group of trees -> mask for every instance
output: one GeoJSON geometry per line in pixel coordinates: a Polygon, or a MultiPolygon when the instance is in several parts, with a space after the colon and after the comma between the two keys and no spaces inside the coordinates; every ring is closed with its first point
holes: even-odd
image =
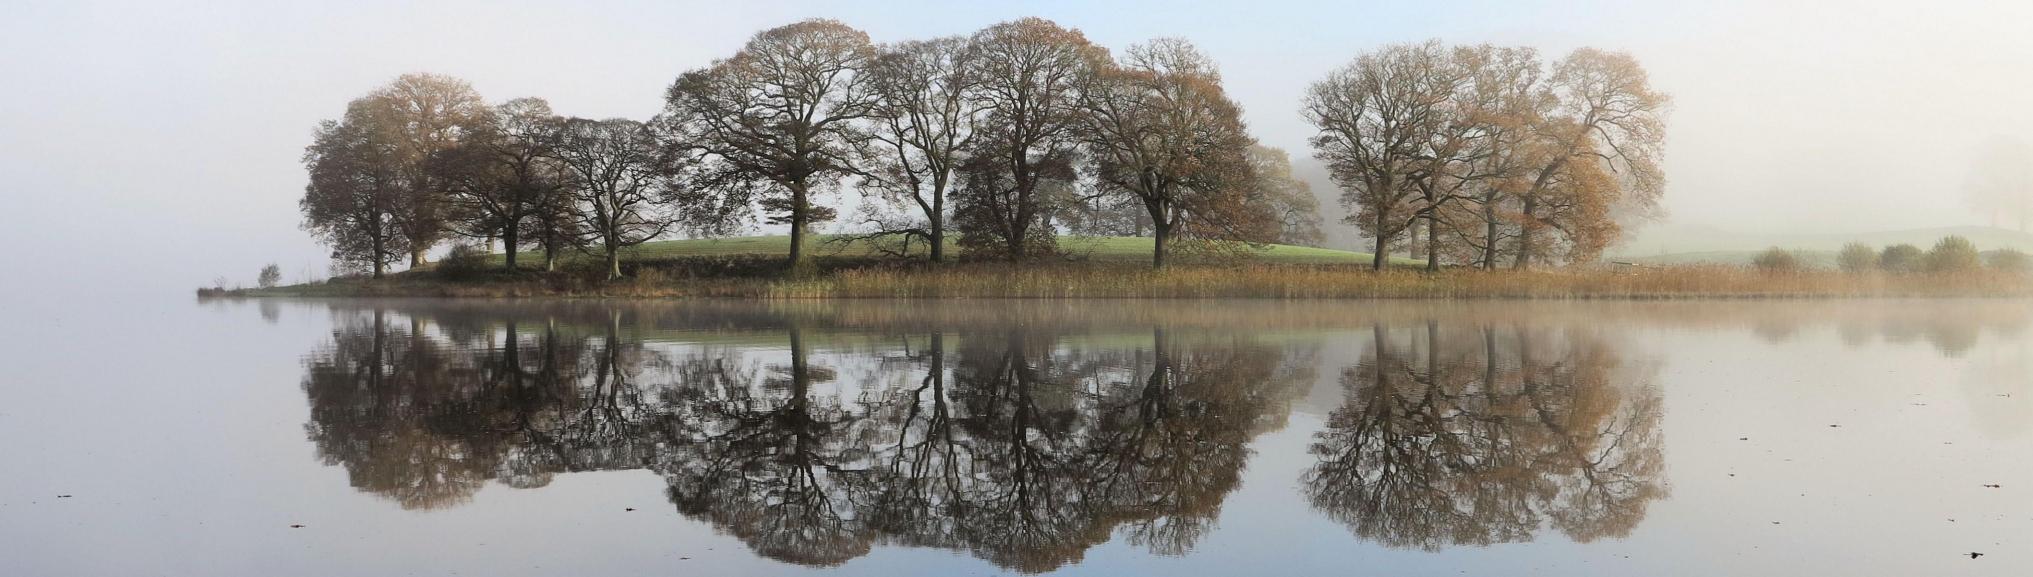
{"type": "Polygon", "coordinates": [[[1387,253],[1401,241],[1436,269],[1443,259],[1491,270],[1507,259],[1511,267],[1524,268],[1536,262],[1590,261],[1620,236],[1623,220],[1653,214],[1664,183],[1660,162],[1666,96],[1652,88],[1642,67],[1630,55],[1584,48],[1547,67],[1532,49],[1482,45],[1455,47],[1429,42],[1390,46],[1364,54],[1310,87],[1302,113],[1319,130],[1311,140],[1317,157],[1325,163],[1351,215],[1346,219],[1375,241],[1375,267],[1382,268],[1387,253]]]}
{"type": "Polygon", "coordinates": [[[759,33],[737,54],[681,76],[669,91],[659,125],[667,128],[668,147],[685,152],[696,169],[679,196],[700,216],[699,229],[721,229],[740,224],[752,211],[791,229],[791,267],[806,259],[809,227],[838,216],[836,210],[816,204],[814,195],[850,182],[876,200],[864,216],[876,230],[859,238],[895,237],[924,243],[933,262],[943,261],[950,228],[971,256],[1019,261],[1052,253],[1060,229],[1130,227],[1154,236],[1153,264],[1162,267],[1174,237],[1259,242],[1317,239],[1309,194],[1292,194],[1288,165],[1251,161],[1255,142],[1247,133],[1237,105],[1226,96],[1214,63],[1185,40],[1161,39],[1131,47],[1118,59],[1074,30],[1043,19],[1028,18],[993,25],[973,34],[876,46],[863,33],[833,20],[809,20],[759,33]]]}
{"type": "Polygon", "coordinates": [[[755,215],[791,231],[790,267],[806,264],[812,227],[838,217],[819,197],[849,185],[870,198],[863,216],[876,229],[860,239],[923,243],[932,262],[945,261],[950,230],[973,257],[1023,260],[1053,253],[1059,232],[1148,233],[1156,239],[1152,263],[1162,267],[1175,239],[1317,243],[1320,237],[1316,203],[1281,151],[1260,146],[1250,137],[1211,60],[1183,39],[1161,39],[1131,47],[1118,59],[1074,30],[1029,17],[992,26],[971,35],[879,45],[837,20],[808,20],[758,33],[736,54],[680,75],[667,91],[664,112],[648,122],[559,117],[542,99],[521,98],[490,106],[464,81],[438,75],[410,74],[349,104],[343,118],[323,123],[303,158],[311,177],[301,204],[307,229],[332,248],[335,260],[378,275],[406,255],[412,267],[449,236],[501,241],[510,268],[524,244],[543,248],[547,268],[568,248],[599,246],[611,278],[619,275],[617,251],[679,227],[697,234],[723,234],[745,227],[755,215]]]}
{"type": "Polygon", "coordinates": [[[306,228],[332,248],[335,262],[380,275],[406,255],[411,266],[423,264],[429,251],[451,236],[502,241],[507,265],[515,268],[519,250],[526,245],[541,247],[549,269],[567,249],[592,246],[605,255],[609,277],[619,276],[618,251],[657,236],[677,222],[675,207],[664,201],[670,160],[642,122],[559,117],[541,98],[520,98],[489,106],[466,82],[441,75],[411,74],[350,103],[343,118],[322,123],[303,158],[311,176],[301,203],[306,228]]]}
{"type": "MultiPolygon", "coordinates": [[[[1877,250],[1862,243],[1848,243],[1836,253],[1836,265],[1843,272],[1853,274],[1880,272],[1900,274],[1913,273],[1951,274],[1972,271],[1987,267],[2009,273],[2026,273],[2030,263],[2026,254],[2012,247],[1981,253],[1973,242],[1961,236],[1952,235],[1940,239],[1932,248],[1924,250],[1910,244],[1896,244],[1877,250]]],[[[1798,255],[1781,248],[1773,247],[1761,252],[1753,258],[1752,266],[1767,272],[1794,272],[1807,268],[1798,255]]]]}

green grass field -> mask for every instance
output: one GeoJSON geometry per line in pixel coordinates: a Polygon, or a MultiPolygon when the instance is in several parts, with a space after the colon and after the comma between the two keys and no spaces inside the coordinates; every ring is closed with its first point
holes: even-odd
{"type": "MultiPolygon", "coordinates": [[[[754,256],[780,256],[788,253],[789,236],[764,236],[654,241],[623,251],[623,261],[658,261],[702,257],[754,256]]],[[[1149,262],[1154,240],[1140,237],[1060,237],[1059,242],[1061,251],[1073,258],[1107,262],[1149,262]]],[[[1293,264],[1369,264],[1372,254],[1330,249],[1285,245],[1266,245],[1251,256],[1258,262],[1293,264]]],[[[816,256],[852,257],[872,257],[880,254],[865,241],[844,242],[837,235],[815,235],[807,248],[816,256]]],[[[526,267],[541,261],[540,251],[523,251],[519,258],[526,267]]],[[[1397,266],[1423,266],[1423,261],[1394,257],[1390,261],[1397,266]]],[[[1179,262],[1192,262],[1192,256],[1174,253],[1179,262]]],[[[961,250],[949,244],[948,255],[959,255],[961,250]]],[[[914,253],[922,254],[922,247],[913,247],[914,253]]]]}

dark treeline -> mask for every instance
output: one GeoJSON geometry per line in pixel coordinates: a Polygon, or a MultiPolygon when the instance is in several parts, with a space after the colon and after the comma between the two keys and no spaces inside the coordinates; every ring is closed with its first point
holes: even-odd
{"type": "MultiPolygon", "coordinates": [[[[1056,254],[1058,234],[1152,236],[1152,265],[1163,268],[1171,252],[1273,243],[1318,245],[1323,237],[1317,203],[1283,151],[1261,145],[1250,134],[1213,61],[1184,39],[1157,39],[1114,53],[1049,20],[1027,18],[994,25],[969,35],[881,44],[837,20],[808,20],[758,33],[737,53],[676,77],[659,116],[645,120],[566,118],[535,97],[489,104],[463,80],[434,74],[409,74],[350,103],[341,119],[323,122],[303,158],[311,178],[301,202],[305,227],[330,247],[340,269],[382,276],[391,264],[422,265],[433,249],[455,239],[502,247],[507,267],[517,267],[524,249],[540,250],[547,271],[577,250],[603,256],[607,279],[619,278],[622,250],[669,233],[722,236],[762,222],[789,228],[789,269],[808,267],[812,229],[843,217],[821,197],[846,188],[864,195],[856,240],[874,243],[887,253],[944,263],[949,240],[972,258],[1022,262],[1056,254]]],[[[1488,267],[1591,260],[1620,234],[1619,220],[1652,212],[1663,182],[1658,163],[1664,102],[1630,56],[1583,49],[1547,68],[1529,48],[1393,45],[1364,55],[1314,85],[1301,111],[1320,130],[1311,143],[1338,186],[1351,223],[1375,240],[1378,258],[1400,246],[1429,260],[1488,267]]]]}

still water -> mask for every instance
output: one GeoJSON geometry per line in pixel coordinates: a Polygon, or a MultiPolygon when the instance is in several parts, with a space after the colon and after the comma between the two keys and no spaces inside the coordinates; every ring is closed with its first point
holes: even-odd
{"type": "Polygon", "coordinates": [[[1133,575],[2025,575],[2033,572],[2033,303],[2018,301],[1574,303],[1043,301],[688,303],[259,300],[189,303],[143,311],[19,310],[0,396],[0,575],[1133,575]]]}

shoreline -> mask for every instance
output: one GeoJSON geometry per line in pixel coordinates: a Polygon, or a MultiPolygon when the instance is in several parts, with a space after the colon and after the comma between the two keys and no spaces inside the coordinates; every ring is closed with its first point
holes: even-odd
{"type": "Polygon", "coordinates": [[[1374,272],[1365,268],[1253,264],[1177,266],[1160,271],[1128,266],[1064,265],[1017,267],[973,262],[942,267],[876,267],[839,269],[800,279],[769,275],[731,276],[686,276],[646,267],[635,277],[609,283],[570,273],[498,273],[453,281],[433,271],[406,272],[378,280],[349,279],[262,289],[198,289],[199,298],[252,298],[643,299],[734,299],[759,300],[854,299],[927,300],[990,299],[1480,300],[1769,300],[1945,298],[2017,298],[2033,296],[2033,284],[2025,276],[1989,271],[1936,275],[1811,271],[1771,273],[1726,266],[1665,267],[1623,272],[1596,270],[1483,271],[1454,269],[1435,272],[1396,270],[1374,272]]]}

